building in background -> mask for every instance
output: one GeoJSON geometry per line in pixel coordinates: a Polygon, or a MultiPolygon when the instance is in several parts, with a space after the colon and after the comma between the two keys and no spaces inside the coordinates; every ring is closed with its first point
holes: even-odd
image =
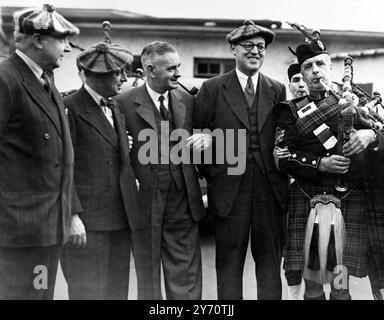
{"type": "MultiPolygon", "coordinates": [[[[140,66],[140,54],[143,47],[150,42],[157,40],[170,42],[178,48],[182,63],[181,69],[182,75],[181,82],[188,87],[194,86],[199,87],[205,79],[231,70],[235,63],[225,39],[226,34],[242,24],[244,20],[213,19],[209,20],[203,19],[161,18],[143,15],[125,11],[97,9],[80,9],[58,8],[57,10],[80,28],[81,32],[79,37],[70,40],[84,48],[99,41],[102,30],[101,23],[107,19],[111,24],[111,36],[114,43],[118,43],[129,48],[135,56],[133,71],[140,66]]],[[[354,57],[354,81],[370,92],[374,90],[384,93],[384,78],[380,72],[380,68],[384,63],[384,32],[375,32],[321,30],[321,38],[333,56],[335,65],[333,78],[341,81],[343,70],[343,57],[348,53],[354,57]]],[[[296,59],[288,50],[288,46],[294,47],[303,41],[303,34],[293,29],[282,28],[282,21],[260,20],[255,19],[254,22],[271,29],[276,33],[276,40],[268,49],[268,55],[264,61],[263,72],[284,83],[288,82],[286,72],[288,65],[296,59]]],[[[78,78],[75,61],[79,52],[75,49],[65,56],[62,67],[55,72],[55,80],[59,89],[64,91],[80,87],[81,82],[78,78]]],[[[12,39],[12,13],[19,8],[11,7],[3,7],[2,13],[3,23],[3,29],[7,38],[12,39]]],[[[126,85],[126,89],[132,86],[133,78],[126,85]]]]}

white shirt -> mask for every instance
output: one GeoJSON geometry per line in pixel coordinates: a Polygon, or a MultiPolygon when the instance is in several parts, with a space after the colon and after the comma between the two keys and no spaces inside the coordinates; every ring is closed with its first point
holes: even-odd
{"type": "Polygon", "coordinates": [[[105,106],[101,106],[100,104],[100,100],[104,98],[91,88],[85,83],[84,82],[84,87],[85,89],[90,95],[101,109],[106,117],[110,124],[114,127],[113,117],[112,110],[109,108],[105,106]]]}
{"type": "MultiPolygon", "coordinates": [[[[236,73],[241,86],[243,91],[244,91],[247,84],[248,79],[248,75],[245,74],[238,69],[236,67],[236,73]]],[[[252,80],[255,92],[256,92],[256,90],[258,83],[259,72],[257,72],[252,77],[251,76],[252,80]]]]}
{"type": "Polygon", "coordinates": [[[22,50],[16,49],[15,52],[27,65],[36,77],[41,84],[44,85],[44,81],[42,77],[43,71],[41,67],[30,58],[21,51],[22,50]]]}
{"type": "Polygon", "coordinates": [[[153,90],[149,87],[148,83],[146,83],[146,87],[149,94],[157,109],[160,111],[160,103],[159,98],[161,95],[164,96],[164,105],[167,110],[169,110],[168,105],[169,107],[169,91],[164,92],[166,93],[160,94],[153,90]]]}

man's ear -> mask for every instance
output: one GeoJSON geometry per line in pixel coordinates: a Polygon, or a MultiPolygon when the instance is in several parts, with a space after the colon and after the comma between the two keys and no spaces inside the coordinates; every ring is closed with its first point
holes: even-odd
{"type": "Polygon", "coordinates": [[[155,67],[153,65],[149,64],[148,64],[146,68],[146,72],[147,76],[151,77],[152,78],[156,77],[155,76],[155,67]]]}
{"type": "Polygon", "coordinates": [[[36,33],[32,35],[31,40],[32,43],[35,48],[41,50],[43,47],[42,38],[40,34],[36,33]]]}
{"type": "Polygon", "coordinates": [[[235,51],[236,45],[232,43],[230,45],[230,50],[233,55],[235,55],[235,51]]]}

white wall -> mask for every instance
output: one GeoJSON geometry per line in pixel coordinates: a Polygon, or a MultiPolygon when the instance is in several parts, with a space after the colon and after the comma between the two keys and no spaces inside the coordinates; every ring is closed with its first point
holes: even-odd
{"type": "MultiPolygon", "coordinates": [[[[198,87],[204,79],[193,79],[193,62],[195,57],[206,58],[232,58],[225,36],[200,36],[189,33],[184,35],[152,35],[147,32],[136,32],[111,29],[112,42],[126,46],[135,55],[140,55],[142,48],[150,42],[157,40],[167,41],[178,47],[182,63],[181,69],[182,77],[180,81],[188,87],[194,85],[198,87]]],[[[291,35],[278,34],[274,43],[268,47],[265,59],[261,71],[271,77],[284,83],[288,82],[286,70],[288,66],[296,58],[289,52],[288,45],[294,48],[301,40],[300,34],[294,40],[291,35]]],[[[354,62],[355,70],[355,82],[374,82],[374,89],[384,93],[384,79],[382,75],[384,70],[384,56],[356,58],[354,62]]],[[[75,49],[63,59],[62,67],[55,72],[55,77],[58,88],[62,91],[78,88],[81,84],[78,78],[75,62],[79,51],[75,49]]],[[[384,40],[378,41],[358,39],[354,40],[350,38],[346,39],[327,36],[324,40],[330,52],[335,53],[373,48],[384,47],[384,40]]],[[[80,36],[71,40],[85,48],[93,44],[103,40],[102,30],[88,29],[83,31],[80,36]]],[[[335,61],[334,80],[341,81],[343,60],[335,61]]],[[[133,79],[124,86],[130,87],[133,79]]]]}

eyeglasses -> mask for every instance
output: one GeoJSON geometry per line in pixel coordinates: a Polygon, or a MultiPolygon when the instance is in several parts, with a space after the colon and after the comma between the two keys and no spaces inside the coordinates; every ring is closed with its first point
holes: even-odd
{"type": "Polygon", "coordinates": [[[243,47],[246,51],[250,52],[252,51],[254,47],[256,47],[259,53],[265,52],[266,48],[265,44],[260,43],[256,44],[255,44],[252,42],[249,41],[243,44],[241,43],[236,43],[239,45],[243,47]]]}

